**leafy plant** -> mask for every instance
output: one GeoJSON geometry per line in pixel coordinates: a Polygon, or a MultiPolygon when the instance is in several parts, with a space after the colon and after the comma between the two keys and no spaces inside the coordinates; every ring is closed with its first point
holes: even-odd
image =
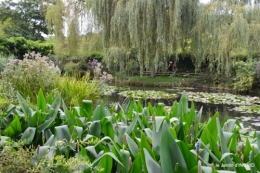
{"type": "Polygon", "coordinates": [[[1,80],[1,96],[8,98],[14,98],[17,91],[24,96],[29,98],[34,104],[37,99],[37,94],[40,88],[47,94],[51,92],[54,86],[53,84],[57,76],[59,76],[60,70],[56,67],[52,61],[49,61],[47,57],[43,57],[38,53],[32,52],[32,53],[24,55],[24,60],[12,60],[7,63],[5,70],[1,74],[2,79],[1,80]]]}
{"type": "Polygon", "coordinates": [[[75,74],[75,75],[71,77],[67,76],[64,76],[56,79],[55,84],[55,88],[60,92],[62,97],[67,105],[70,106],[78,105],[82,102],[81,101],[86,99],[91,100],[94,102],[98,99],[99,95],[98,85],[97,81],[90,81],[90,78],[88,74],[82,77],[79,77],[81,76],[75,74]]]}
{"type": "MultiPolygon", "coordinates": [[[[0,148],[1,153],[0,156],[0,172],[13,172],[17,173],[26,172],[49,173],[58,172],[64,172],[66,173],[80,171],[81,169],[81,165],[86,165],[90,164],[88,159],[78,155],[74,157],[71,157],[68,159],[61,155],[57,155],[51,158],[46,157],[41,160],[35,165],[32,164],[32,159],[34,155],[35,148],[31,146],[27,147],[23,142],[14,142],[9,140],[4,143],[0,148]]],[[[94,168],[97,169],[99,168],[94,168]]]]}
{"type": "Polygon", "coordinates": [[[235,90],[240,91],[246,91],[252,88],[254,81],[255,83],[256,77],[256,62],[248,62],[238,61],[240,62],[236,62],[235,65],[236,76],[234,80],[235,80],[234,87],[235,90]]]}
{"type": "Polygon", "coordinates": [[[64,66],[64,70],[67,75],[72,75],[76,73],[78,69],[78,64],[77,63],[69,62],[70,63],[66,63],[64,66]]]}
{"type": "Polygon", "coordinates": [[[37,105],[37,109],[30,108],[27,102],[18,94],[19,105],[15,106],[10,106],[6,111],[6,119],[1,122],[1,126],[3,130],[1,134],[0,149],[9,140],[23,140],[28,145],[32,144],[36,147],[32,160],[35,170],[39,167],[44,168],[47,170],[68,172],[70,167],[70,171],[93,172],[118,172],[122,173],[131,172],[159,173],[164,172],[168,173],[183,172],[197,173],[198,171],[211,172],[236,172],[240,173],[249,172],[255,172],[259,171],[260,165],[260,158],[259,154],[260,142],[260,132],[242,128],[237,120],[231,119],[225,120],[220,123],[218,111],[208,122],[201,123],[202,108],[197,113],[192,102],[189,109],[187,96],[184,92],[179,102],[175,101],[170,110],[167,111],[161,102],[153,106],[149,103],[147,107],[143,107],[140,101],[134,101],[130,99],[121,105],[117,104],[108,110],[102,103],[94,109],[92,101],[84,100],[80,106],[75,106],[68,109],[62,100],[60,95],[55,98],[53,102],[49,99],[46,99],[40,89],[38,96],[37,105]],[[73,168],[70,159],[75,158],[78,164],[76,168],[73,168]],[[56,168],[50,163],[55,163],[56,168]]]}
{"type": "Polygon", "coordinates": [[[16,173],[25,172],[30,172],[33,170],[33,166],[31,163],[31,161],[33,154],[34,149],[32,148],[23,148],[24,144],[22,142],[16,143],[18,142],[13,142],[9,141],[9,142],[6,141],[2,146],[1,144],[0,153],[1,151],[0,158],[0,172],[12,172],[16,173]]]}

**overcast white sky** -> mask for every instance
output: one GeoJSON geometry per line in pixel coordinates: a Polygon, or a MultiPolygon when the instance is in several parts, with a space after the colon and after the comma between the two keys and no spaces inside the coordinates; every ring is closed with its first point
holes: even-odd
{"type": "Polygon", "coordinates": [[[209,0],[200,0],[201,3],[205,3],[209,2],[209,0]]]}

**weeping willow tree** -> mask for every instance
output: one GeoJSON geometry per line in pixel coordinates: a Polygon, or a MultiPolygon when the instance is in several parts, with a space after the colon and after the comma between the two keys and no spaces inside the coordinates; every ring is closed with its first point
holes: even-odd
{"type": "Polygon", "coordinates": [[[46,17],[45,16],[48,26],[49,34],[54,34],[55,36],[55,43],[54,50],[55,54],[59,57],[63,57],[65,52],[66,46],[64,43],[65,43],[65,38],[63,30],[64,26],[64,21],[63,19],[64,13],[65,7],[64,9],[64,4],[62,0],[58,0],[52,5],[48,6],[47,10],[46,17]]]}
{"type": "Polygon", "coordinates": [[[159,62],[166,61],[168,54],[175,54],[180,46],[185,47],[186,42],[190,37],[195,23],[192,19],[196,19],[196,10],[198,6],[198,0],[188,1],[190,0],[96,0],[92,6],[89,6],[96,18],[98,24],[103,25],[103,40],[106,56],[105,58],[107,62],[113,59],[113,60],[123,58],[124,63],[131,48],[132,49],[136,50],[141,72],[142,73],[144,65],[151,72],[151,76],[155,76],[156,71],[158,67],[159,62]],[[114,49],[124,53],[120,54],[114,49]],[[111,55],[114,51],[115,55],[111,55]],[[127,56],[119,57],[119,56],[125,55],[127,56]]]}
{"type": "MultiPolygon", "coordinates": [[[[77,26],[80,22],[75,20],[86,13],[91,14],[95,20],[93,22],[95,26],[99,26],[102,28],[103,38],[103,47],[106,55],[104,59],[108,64],[118,63],[121,71],[123,71],[131,53],[134,49],[139,62],[141,75],[144,67],[151,71],[151,76],[155,76],[155,74],[159,65],[163,60],[165,65],[169,54],[177,54],[177,52],[180,47],[184,50],[188,40],[191,39],[192,31],[195,24],[196,14],[199,0],[188,1],[190,0],[93,0],[83,1],[67,0],[64,6],[66,10],[63,10],[63,14],[57,10],[52,10],[58,7],[54,7],[50,9],[49,14],[53,12],[60,13],[57,15],[53,13],[54,19],[52,19],[50,15],[47,15],[47,19],[51,20],[57,19],[61,16],[71,17],[74,16],[75,21],[70,23],[68,39],[68,47],[65,48],[71,51],[71,55],[76,54],[75,50],[77,46],[79,35],[76,30],[77,26]]],[[[63,20],[56,20],[61,23],[53,23],[54,29],[58,31],[63,20]]],[[[64,44],[64,40],[59,40],[59,43],[64,44]]],[[[66,51],[58,51],[61,53],[66,51]]]]}
{"type": "Polygon", "coordinates": [[[260,24],[260,10],[258,5],[253,4],[248,0],[212,0],[208,5],[201,6],[196,26],[194,30],[195,36],[192,40],[193,44],[192,47],[192,51],[195,57],[195,62],[197,69],[200,69],[202,63],[207,61],[211,70],[229,76],[232,68],[239,55],[243,54],[247,61],[251,61],[253,56],[259,53],[260,44],[259,40],[260,24]]]}
{"type": "MultiPolygon", "coordinates": [[[[178,58],[178,53],[187,51],[187,46],[197,70],[200,70],[202,64],[206,62],[211,70],[229,76],[234,63],[240,55],[244,54],[247,61],[251,61],[254,56],[259,53],[260,47],[259,39],[260,27],[260,10],[258,4],[258,0],[253,1],[249,0],[212,0],[207,4],[200,4],[198,0],[94,0],[81,1],[71,0],[67,0],[65,4],[65,11],[62,7],[55,6],[48,11],[47,18],[53,21],[56,38],[62,38],[61,29],[62,16],[71,17],[69,30],[71,37],[68,44],[69,50],[73,51],[77,47],[83,47],[77,45],[82,33],[78,28],[93,26],[98,26],[103,35],[103,46],[105,53],[105,61],[111,65],[116,63],[120,66],[120,70],[123,71],[129,58],[129,54],[134,50],[139,61],[141,75],[145,66],[151,72],[151,76],[155,76],[158,66],[163,61],[165,65],[169,55],[175,55],[176,61],[178,58]],[[91,17],[92,22],[86,22],[91,18],[84,18],[80,17],[89,14],[91,17]],[[56,25],[54,20],[57,20],[56,25]]],[[[62,4],[62,1],[58,1],[58,3],[62,4]]],[[[72,54],[77,54],[77,52],[72,52],[72,54]]]]}
{"type": "Polygon", "coordinates": [[[49,5],[46,15],[46,19],[48,23],[49,30],[49,34],[54,34],[55,36],[55,46],[54,50],[56,55],[61,58],[68,57],[73,58],[78,57],[79,50],[80,34],[80,26],[82,18],[85,12],[85,7],[84,3],[80,2],[78,2],[75,0],[68,0],[64,1],[62,0],[58,0],[53,3],[53,5],[49,5]]]}
{"type": "Polygon", "coordinates": [[[79,55],[80,57],[84,58],[90,54],[93,53],[103,53],[102,37],[102,33],[101,33],[87,32],[89,33],[80,36],[79,43],[79,51],[78,49],[79,55]]]}

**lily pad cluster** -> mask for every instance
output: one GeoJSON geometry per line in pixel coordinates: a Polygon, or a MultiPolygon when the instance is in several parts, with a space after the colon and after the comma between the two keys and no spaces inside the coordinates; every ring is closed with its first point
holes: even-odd
{"type": "Polygon", "coordinates": [[[256,103],[259,102],[260,98],[258,97],[253,97],[237,95],[232,94],[228,93],[216,93],[198,92],[186,92],[187,96],[187,98],[191,101],[206,103],[216,104],[220,104],[237,105],[251,105],[256,103]]]}
{"type": "Polygon", "coordinates": [[[252,105],[244,105],[238,106],[234,108],[233,109],[233,110],[238,111],[244,113],[242,112],[246,113],[259,114],[260,114],[260,105],[255,105],[256,104],[252,105]]]}
{"type": "Polygon", "coordinates": [[[102,95],[108,96],[114,94],[112,93],[116,93],[116,92],[124,89],[122,87],[112,86],[104,84],[103,86],[102,84],[101,91],[102,95]]]}
{"type": "Polygon", "coordinates": [[[143,99],[175,99],[179,96],[177,94],[169,93],[162,91],[146,90],[148,91],[138,90],[130,90],[128,91],[124,91],[117,93],[120,95],[124,97],[128,97],[138,99],[138,98],[143,99]]]}
{"type": "Polygon", "coordinates": [[[249,122],[250,124],[250,125],[258,127],[260,127],[260,117],[256,116],[241,116],[239,117],[234,117],[237,119],[241,122],[243,123],[244,122],[249,122]]]}

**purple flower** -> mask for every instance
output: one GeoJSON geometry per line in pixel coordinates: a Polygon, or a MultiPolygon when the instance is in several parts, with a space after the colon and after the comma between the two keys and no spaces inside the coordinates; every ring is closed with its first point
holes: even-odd
{"type": "Polygon", "coordinates": [[[198,140],[195,145],[196,149],[196,152],[199,153],[200,146],[200,142],[198,140]]]}

